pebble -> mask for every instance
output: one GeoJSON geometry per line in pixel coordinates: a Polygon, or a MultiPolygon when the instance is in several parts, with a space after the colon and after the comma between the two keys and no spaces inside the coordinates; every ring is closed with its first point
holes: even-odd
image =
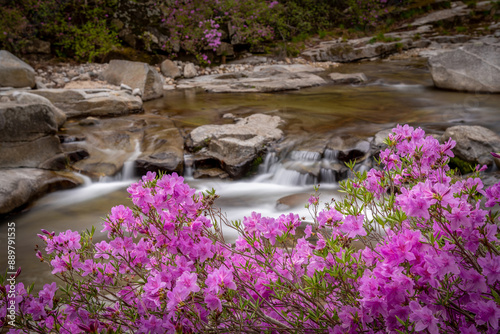
{"type": "Polygon", "coordinates": [[[127,91],[132,92],[132,88],[131,87],[127,85],[122,83],[120,86],[120,90],[124,90],[127,91]]]}
{"type": "Polygon", "coordinates": [[[132,90],[132,94],[133,96],[137,96],[142,97],[142,93],[141,89],[137,88],[136,88],[132,90]]]}

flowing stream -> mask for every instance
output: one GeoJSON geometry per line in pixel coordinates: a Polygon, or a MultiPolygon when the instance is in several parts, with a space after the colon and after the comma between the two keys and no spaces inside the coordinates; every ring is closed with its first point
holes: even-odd
{"type": "MultiPolygon", "coordinates": [[[[365,137],[372,136],[378,131],[407,123],[422,127],[429,133],[440,133],[447,127],[460,124],[482,125],[500,134],[500,95],[480,95],[436,90],[423,60],[407,61],[382,61],[345,65],[336,70],[344,72],[364,72],[371,81],[366,85],[324,86],[297,91],[269,94],[210,94],[195,90],[169,91],[163,99],[151,101],[145,104],[146,113],[153,113],[168,117],[185,132],[203,124],[223,124],[229,121],[222,118],[224,113],[232,113],[239,118],[258,112],[279,116],[286,121],[284,132],[291,146],[287,162],[282,161],[276,154],[270,153],[266,156],[256,176],[240,181],[192,179],[191,170],[186,169],[185,176],[188,183],[199,191],[214,188],[221,197],[216,204],[231,220],[240,219],[254,211],[269,216],[278,216],[283,213],[294,212],[302,216],[309,217],[304,205],[313,190],[311,185],[318,181],[308,174],[301,174],[287,167],[294,163],[327,165],[337,162],[335,152],[326,152],[322,158],[316,152],[305,149],[311,140],[334,135],[343,135],[365,137]]],[[[133,161],[140,154],[138,142],[135,151],[131,153],[120,175],[92,183],[88,178],[82,187],[50,194],[37,201],[28,211],[0,220],[0,269],[6,268],[6,240],[7,222],[16,222],[16,248],[17,266],[21,266],[23,271],[18,280],[27,283],[35,282],[38,289],[44,284],[53,280],[46,264],[40,262],[34,255],[35,245],[43,243],[36,235],[42,228],[58,232],[70,229],[82,231],[97,226],[96,240],[102,239],[100,223],[112,206],[121,204],[128,205],[126,187],[139,178],[134,176],[133,161]]],[[[322,183],[320,190],[325,201],[338,197],[336,178],[325,167],[320,172],[322,183]]],[[[228,241],[234,240],[234,235],[228,231],[228,241]]]]}

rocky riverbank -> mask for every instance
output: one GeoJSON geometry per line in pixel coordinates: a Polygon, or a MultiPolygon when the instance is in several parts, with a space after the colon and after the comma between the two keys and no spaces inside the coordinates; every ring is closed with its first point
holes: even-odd
{"type": "MultiPolygon", "coordinates": [[[[284,120],[277,116],[256,114],[243,118],[226,115],[225,124],[202,126],[186,132],[169,119],[155,114],[143,114],[143,102],[160,98],[167,90],[196,89],[219,93],[261,93],[292,90],[321,85],[365,85],[378,79],[360,73],[342,73],[342,62],[367,61],[384,58],[388,61],[407,58],[429,58],[430,72],[436,87],[451,90],[491,93],[500,93],[500,23],[490,21],[471,29],[468,34],[442,35],[440,27],[447,22],[466,19],[472,12],[467,6],[454,1],[452,8],[430,13],[391,33],[349,40],[338,39],[324,42],[304,51],[300,57],[280,60],[268,57],[249,54],[236,61],[215,67],[203,68],[189,62],[166,60],[155,66],[137,62],[114,60],[108,64],[50,65],[36,63],[31,66],[6,51],[0,52],[0,215],[22,207],[48,191],[80,185],[84,181],[66,172],[75,171],[96,179],[120,173],[131,158],[140,174],[150,170],[183,173],[185,168],[194,169],[194,177],[241,178],[263,161],[266,152],[274,152],[274,158],[283,160],[285,168],[320,181],[337,181],[348,176],[344,162],[354,160],[368,168],[372,166],[372,157],[382,146],[381,139],[388,131],[364,138],[340,136],[317,138],[312,134],[308,144],[288,152],[290,139],[283,131],[284,120]],[[311,161],[307,164],[297,162],[302,160],[311,161]]],[[[493,165],[494,160],[488,152],[500,150],[500,137],[486,128],[462,125],[448,127],[440,139],[452,138],[458,142],[454,152],[463,162],[493,165]]],[[[491,10],[492,1],[484,1],[476,4],[476,11],[491,10]]]]}

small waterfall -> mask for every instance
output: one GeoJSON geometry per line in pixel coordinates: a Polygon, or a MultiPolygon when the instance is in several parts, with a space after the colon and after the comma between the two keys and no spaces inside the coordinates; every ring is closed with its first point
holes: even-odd
{"type": "Polygon", "coordinates": [[[318,183],[318,177],[309,171],[314,171],[321,158],[321,154],[319,152],[315,152],[299,150],[293,150],[286,159],[282,160],[276,152],[269,152],[266,156],[263,163],[259,168],[259,174],[254,180],[254,182],[268,182],[281,185],[304,186],[318,183]]]}
{"type": "Polygon", "coordinates": [[[308,173],[303,174],[297,171],[293,170],[288,170],[284,168],[280,168],[274,175],[272,179],[271,179],[273,183],[284,185],[297,185],[302,186],[309,185],[317,183],[317,178],[312,175],[308,173]]]}
{"type": "Polygon", "coordinates": [[[139,140],[136,140],[135,144],[135,148],[133,153],[126,161],[123,166],[122,173],[122,180],[132,180],[135,176],[135,162],[142,152],[141,151],[141,146],[139,140]]]}
{"type": "Polygon", "coordinates": [[[100,178],[99,181],[105,183],[123,181],[129,181],[134,180],[135,176],[135,162],[142,152],[141,149],[141,144],[139,140],[135,140],[135,146],[134,150],[124,163],[121,172],[120,172],[113,176],[105,176],[100,178]]]}
{"type": "Polygon", "coordinates": [[[320,182],[324,184],[331,184],[336,182],[337,181],[336,178],[334,171],[332,169],[322,168],[320,170],[320,182]]]}
{"type": "Polygon", "coordinates": [[[338,151],[329,149],[326,149],[324,152],[324,160],[326,160],[333,163],[338,162],[338,151]]]}
{"type": "Polygon", "coordinates": [[[319,152],[301,151],[292,151],[290,155],[292,160],[301,161],[318,161],[321,159],[321,155],[319,152]]]}
{"type": "Polygon", "coordinates": [[[259,174],[267,174],[272,172],[271,169],[278,163],[279,159],[276,153],[277,152],[270,152],[266,154],[264,161],[259,167],[259,174]]]}
{"type": "Polygon", "coordinates": [[[192,179],[193,177],[193,156],[190,154],[185,154],[184,157],[184,178],[187,179],[192,179]]]}
{"type": "Polygon", "coordinates": [[[82,187],[83,186],[88,186],[92,184],[93,183],[92,179],[88,176],[80,173],[81,172],[75,172],[74,174],[78,177],[82,179],[83,181],[82,187]]]}

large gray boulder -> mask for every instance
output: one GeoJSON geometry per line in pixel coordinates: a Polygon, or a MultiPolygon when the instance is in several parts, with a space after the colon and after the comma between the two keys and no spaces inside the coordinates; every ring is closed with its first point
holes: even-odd
{"type": "Polygon", "coordinates": [[[48,192],[65,189],[72,188],[82,184],[83,180],[74,176],[74,174],[65,172],[59,172],[44,170],[33,168],[17,168],[15,169],[0,169],[0,215],[6,214],[16,209],[21,209],[32,201],[42,196],[48,192]]]}
{"type": "Polygon", "coordinates": [[[430,58],[428,62],[434,84],[439,88],[462,91],[500,93],[500,44],[468,44],[458,49],[440,54],[430,58]]]}
{"type": "Polygon", "coordinates": [[[124,91],[118,91],[103,89],[41,89],[39,90],[33,90],[31,93],[41,96],[47,99],[53,104],[65,112],[68,118],[78,117],[99,116],[97,117],[108,116],[120,116],[135,113],[142,111],[142,101],[140,97],[134,96],[124,91]]]}
{"type": "Polygon", "coordinates": [[[261,114],[255,114],[240,120],[235,124],[217,125],[204,125],[193,130],[190,135],[192,142],[192,148],[195,150],[204,149],[199,152],[204,158],[195,157],[195,166],[200,164],[200,161],[218,161],[218,166],[208,166],[220,168],[226,172],[233,178],[239,178],[245,175],[249,170],[253,161],[264,151],[269,143],[276,141],[283,137],[283,133],[278,127],[282,124],[282,120],[278,117],[261,114]]]}
{"type": "Polygon", "coordinates": [[[272,66],[257,68],[257,71],[249,72],[251,71],[236,73],[200,76],[193,79],[188,79],[180,80],[177,87],[180,88],[202,88],[209,92],[223,93],[224,92],[271,92],[289,90],[295,90],[308,87],[326,84],[325,80],[314,74],[306,72],[295,72],[296,68],[289,69],[285,65],[281,66],[272,66]]]}
{"type": "Polygon", "coordinates": [[[56,119],[58,127],[59,128],[66,122],[67,118],[65,113],[55,106],[47,99],[42,96],[25,91],[9,91],[3,95],[9,100],[18,104],[43,104],[48,106],[52,111],[56,119]]]}
{"type": "Polygon", "coordinates": [[[163,85],[161,76],[153,67],[145,63],[122,60],[111,60],[107,69],[103,74],[103,79],[111,84],[119,86],[122,84],[129,86],[134,89],[139,88],[143,94],[142,97],[144,101],[155,99],[163,96],[163,85]]]}
{"type": "Polygon", "coordinates": [[[0,50],[0,87],[12,87],[16,88],[29,87],[35,87],[35,76],[36,74],[33,68],[9,52],[4,50],[0,50]]]}
{"type": "Polygon", "coordinates": [[[183,75],[185,79],[194,78],[197,74],[197,72],[194,64],[192,63],[187,63],[184,67],[183,71],[183,75]]]}
{"type": "Polygon", "coordinates": [[[0,103],[0,168],[28,167],[48,169],[59,169],[64,168],[65,156],[62,151],[58,137],[55,135],[58,128],[58,120],[54,111],[49,105],[43,104],[18,104],[11,102],[0,103]]]}
{"type": "Polygon", "coordinates": [[[174,62],[168,59],[162,62],[160,66],[161,71],[164,76],[167,77],[175,79],[181,76],[181,74],[180,70],[174,62]]]}
{"type": "Polygon", "coordinates": [[[444,141],[450,138],[456,141],[456,145],[453,151],[456,157],[473,164],[478,164],[491,166],[493,164],[494,160],[490,153],[493,152],[500,152],[500,136],[494,132],[481,126],[455,126],[447,128],[441,139],[444,141]]]}

